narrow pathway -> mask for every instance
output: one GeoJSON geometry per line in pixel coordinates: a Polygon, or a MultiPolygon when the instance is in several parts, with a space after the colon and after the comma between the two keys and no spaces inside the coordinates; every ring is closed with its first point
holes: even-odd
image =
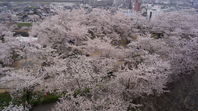
{"type": "Polygon", "coordinates": [[[35,107],[30,111],[49,111],[54,107],[55,103],[51,103],[50,104],[40,105],[35,107]]]}

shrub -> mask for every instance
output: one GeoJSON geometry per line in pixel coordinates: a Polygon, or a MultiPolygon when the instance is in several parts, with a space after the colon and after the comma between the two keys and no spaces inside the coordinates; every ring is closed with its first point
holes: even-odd
{"type": "Polygon", "coordinates": [[[23,22],[25,23],[18,23],[16,24],[19,28],[24,27],[31,27],[32,25],[32,23],[27,23],[23,22]]]}

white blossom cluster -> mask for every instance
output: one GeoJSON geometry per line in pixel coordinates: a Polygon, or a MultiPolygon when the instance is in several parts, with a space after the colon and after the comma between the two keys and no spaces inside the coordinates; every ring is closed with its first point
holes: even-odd
{"type": "Polygon", "coordinates": [[[2,110],[3,111],[29,111],[29,109],[28,108],[24,108],[21,104],[20,106],[10,104],[10,105],[2,110]]]}

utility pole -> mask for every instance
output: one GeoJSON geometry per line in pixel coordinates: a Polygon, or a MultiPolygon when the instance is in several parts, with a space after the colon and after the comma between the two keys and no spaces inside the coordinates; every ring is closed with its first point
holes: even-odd
{"type": "Polygon", "coordinates": [[[129,7],[127,8],[132,9],[133,8],[132,5],[132,0],[129,0],[129,7]]]}

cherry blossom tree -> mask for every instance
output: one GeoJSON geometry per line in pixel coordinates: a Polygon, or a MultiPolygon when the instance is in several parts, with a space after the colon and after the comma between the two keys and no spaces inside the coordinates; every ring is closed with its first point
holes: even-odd
{"type": "Polygon", "coordinates": [[[7,66],[14,68],[7,72],[5,77],[0,78],[0,84],[12,81],[7,86],[16,90],[31,89],[37,91],[67,93],[67,95],[62,97],[53,110],[58,111],[64,110],[83,111],[89,110],[106,111],[125,111],[130,107],[140,107],[141,105],[132,102],[135,98],[147,95],[159,95],[169,91],[165,86],[175,78],[171,77],[187,74],[192,74],[196,69],[198,65],[197,59],[198,55],[197,43],[198,41],[197,36],[198,22],[195,16],[198,16],[196,13],[188,14],[190,12],[174,12],[166,13],[168,16],[160,15],[155,21],[147,22],[144,18],[137,16],[126,16],[120,12],[112,13],[108,11],[100,9],[95,9],[91,12],[81,9],[68,12],[60,11],[55,15],[46,19],[40,23],[34,25],[31,31],[31,37],[39,38],[29,42],[16,39],[12,39],[0,44],[4,50],[0,50],[5,55],[0,55],[0,60],[7,64],[15,63],[15,66],[7,66]],[[14,61],[10,55],[10,50],[18,53],[21,57],[14,61]]]}

